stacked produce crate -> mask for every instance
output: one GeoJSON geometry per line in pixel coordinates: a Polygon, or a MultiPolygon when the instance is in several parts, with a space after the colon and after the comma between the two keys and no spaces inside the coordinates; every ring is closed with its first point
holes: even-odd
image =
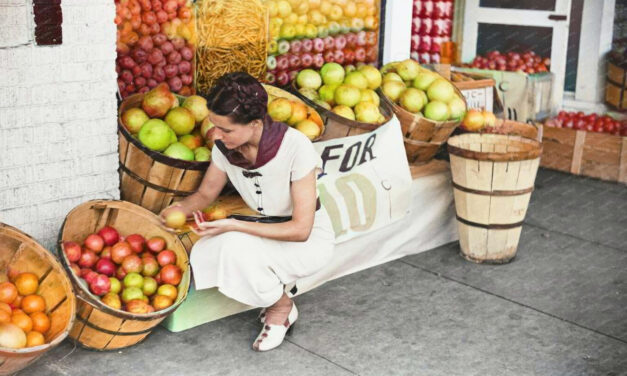
{"type": "Polygon", "coordinates": [[[411,58],[421,63],[427,64],[440,62],[440,54],[442,44],[451,40],[453,25],[453,18],[454,0],[415,0],[413,4],[412,34],[411,41],[411,58]]]}
{"type": "Polygon", "coordinates": [[[346,67],[362,64],[376,64],[378,60],[378,40],[380,0],[346,0],[342,1],[332,0],[267,0],[265,3],[270,17],[269,30],[271,41],[268,47],[267,72],[265,79],[266,83],[285,86],[294,79],[299,70],[309,67],[319,69],[325,62],[336,62],[346,67]]]}

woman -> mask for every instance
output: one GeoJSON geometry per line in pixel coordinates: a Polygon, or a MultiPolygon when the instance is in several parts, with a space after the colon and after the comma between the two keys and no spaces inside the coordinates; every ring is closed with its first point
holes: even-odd
{"type": "Polygon", "coordinates": [[[292,301],[284,292],[284,286],[318,271],[329,262],[332,255],[334,235],[328,215],[317,199],[316,184],[317,168],[322,162],[308,138],[298,131],[271,119],[267,113],[268,96],[261,84],[247,73],[238,72],[222,76],[206,97],[210,111],[209,119],[214,124],[212,162],[197,192],[163,211],[162,219],[175,205],[189,216],[193,214],[198,226],[197,233],[203,237],[194,245],[190,258],[196,289],[216,287],[224,294],[247,305],[265,308],[260,317],[265,326],[253,343],[253,349],[260,351],[270,350],[280,345],[286,333],[298,318],[298,310],[292,301]],[[262,223],[238,220],[230,218],[206,222],[198,211],[210,205],[218,196],[228,178],[248,205],[261,215],[283,217],[281,223],[262,223]]]}

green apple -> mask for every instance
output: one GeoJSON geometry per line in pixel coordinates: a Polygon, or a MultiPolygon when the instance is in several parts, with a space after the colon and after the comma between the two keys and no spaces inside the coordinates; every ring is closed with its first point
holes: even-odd
{"type": "Polygon", "coordinates": [[[165,118],[165,121],[170,128],[175,132],[177,136],[181,136],[189,133],[193,130],[196,121],[194,116],[191,111],[183,107],[176,107],[168,112],[165,118]]]}
{"type": "Polygon", "coordinates": [[[126,291],[126,288],[135,287],[140,288],[143,286],[143,282],[144,278],[140,274],[135,272],[130,272],[132,273],[129,273],[124,277],[123,282],[126,291]]]}
{"type": "Polygon", "coordinates": [[[379,97],[375,91],[370,89],[362,89],[361,92],[361,97],[360,101],[363,102],[371,102],[375,104],[377,106],[379,106],[380,102],[380,98],[379,97]]]}
{"type": "Polygon", "coordinates": [[[194,161],[194,152],[182,143],[180,142],[176,142],[167,147],[163,154],[172,158],[184,160],[189,161],[194,161]]]}
{"type": "Polygon", "coordinates": [[[413,80],[412,85],[414,87],[421,90],[426,91],[431,84],[437,79],[440,77],[435,73],[430,72],[426,71],[422,71],[424,72],[419,73],[417,77],[413,80]]]}
{"type": "Polygon", "coordinates": [[[203,144],[203,140],[199,133],[194,132],[196,133],[192,134],[189,134],[181,136],[178,140],[181,143],[187,147],[192,150],[194,150],[199,147],[203,144]]]}
{"type": "Polygon", "coordinates": [[[138,135],[140,142],[149,149],[157,151],[162,151],[167,148],[171,141],[171,130],[167,123],[159,119],[150,119],[141,128],[138,135]]]}
{"type": "Polygon", "coordinates": [[[463,116],[466,110],[466,106],[464,102],[461,98],[457,97],[454,97],[448,104],[450,116],[451,119],[461,119],[463,116]]]}
{"type": "Polygon", "coordinates": [[[321,86],[319,90],[320,101],[321,100],[327,103],[333,103],[334,99],[335,91],[339,85],[340,84],[326,84],[322,86],[321,86]]]}
{"type": "Polygon", "coordinates": [[[196,123],[201,122],[204,118],[208,116],[209,112],[206,99],[197,95],[193,95],[186,98],[183,103],[182,107],[190,111],[193,115],[195,119],[196,123]]]}
{"type": "Polygon", "coordinates": [[[110,283],[110,292],[113,293],[118,294],[121,290],[121,283],[118,278],[113,277],[109,277],[110,283]]]}
{"type": "Polygon", "coordinates": [[[380,72],[375,67],[368,65],[363,65],[359,70],[366,78],[368,82],[368,88],[372,90],[376,89],[381,86],[382,80],[382,76],[380,72]]]}
{"type": "Polygon", "coordinates": [[[400,105],[406,110],[413,113],[418,113],[424,107],[425,103],[422,94],[420,94],[420,90],[412,87],[410,87],[403,91],[399,99],[400,105]]]}
{"type": "Polygon", "coordinates": [[[140,108],[131,108],[123,113],[121,119],[123,124],[130,132],[134,134],[139,132],[144,123],[148,121],[149,119],[148,115],[140,108]]]}
{"type": "Polygon", "coordinates": [[[428,103],[425,107],[424,112],[425,117],[432,120],[437,121],[444,121],[448,119],[450,115],[448,106],[445,102],[437,101],[432,101],[428,103]]]}
{"type": "Polygon", "coordinates": [[[194,159],[197,161],[210,161],[211,159],[211,150],[206,147],[203,146],[198,148],[194,150],[194,159]]]}
{"type": "Polygon", "coordinates": [[[381,114],[377,105],[371,102],[361,102],[356,105],[354,109],[356,120],[361,122],[368,123],[373,123],[373,124],[377,122],[381,114]]]}
{"type": "Polygon", "coordinates": [[[320,74],[325,85],[334,85],[332,84],[338,85],[343,83],[345,78],[345,71],[343,67],[338,63],[330,62],[331,63],[326,63],[322,66],[320,70],[320,74]]]}
{"type": "Polygon", "coordinates": [[[386,73],[383,77],[382,82],[384,83],[390,81],[398,81],[404,84],[404,82],[402,78],[396,73],[392,72],[388,73],[386,73]]]}
{"type": "Polygon", "coordinates": [[[405,81],[411,80],[413,81],[417,76],[420,71],[420,65],[415,61],[411,59],[406,59],[398,64],[396,67],[396,70],[399,76],[405,81]]]}
{"type": "Polygon", "coordinates": [[[149,296],[153,295],[157,290],[158,286],[157,282],[154,278],[150,277],[145,277],[143,282],[142,291],[144,295],[149,296]]]}
{"type": "Polygon", "coordinates": [[[122,292],[122,300],[125,304],[132,300],[138,299],[142,299],[143,295],[142,289],[139,287],[126,287],[122,292]]]}
{"type": "Polygon", "coordinates": [[[331,110],[331,108],[330,104],[320,99],[318,99],[314,100],[315,103],[327,110],[331,110]]]}
{"type": "Polygon", "coordinates": [[[401,81],[392,80],[390,81],[384,82],[382,86],[382,90],[386,97],[388,97],[391,101],[396,102],[402,93],[406,88],[405,84],[401,81]]]}
{"type": "Polygon", "coordinates": [[[299,72],[296,79],[299,88],[310,88],[316,90],[322,85],[322,79],[319,73],[311,69],[304,69],[299,72]]]}
{"type": "Polygon", "coordinates": [[[338,115],[351,120],[355,120],[355,114],[351,108],[345,105],[338,105],[333,108],[332,111],[338,115]]]}
{"type": "Polygon", "coordinates": [[[352,108],[360,101],[361,97],[361,93],[359,88],[350,85],[344,84],[337,87],[335,91],[334,98],[334,102],[339,105],[344,105],[352,108]]]}
{"type": "Polygon", "coordinates": [[[368,88],[368,80],[367,80],[365,75],[358,70],[359,71],[354,71],[347,74],[344,80],[344,84],[350,85],[355,87],[359,89],[364,89],[368,88]]]}
{"type": "Polygon", "coordinates": [[[430,101],[435,100],[448,103],[452,99],[455,97],[455,90],[452,84],[448,81],[444,79],[437,79],[427,88],[427,95],[430,101]]]}

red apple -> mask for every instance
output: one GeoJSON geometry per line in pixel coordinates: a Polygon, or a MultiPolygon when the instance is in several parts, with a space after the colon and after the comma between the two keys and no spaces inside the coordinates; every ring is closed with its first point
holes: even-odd
{"type": "Polygon", "coordinates": [[[81,277],[89,284],[90,284],[95,280],[98,275],[98,273],[90,269],[87,269],[87,271],[83,273],[84,268],[81,271],[83,275],[81,277]]]}
{"type": "Polygon", "coordinates": [[[117,230],[110,226],[106,226],[99,230],[97,235],[101,236],[104,241],[105,245],[110,246],[111,246],[117,242],[118,242],[119,238],[119,234],[117,230]]]}
{"type": "Polygon", "coordinates": [[[359,47],[355,49],[355,60],[358,62],[364,62],[366,58],[366,52],[364,48],[363,47],[359,47]]]}
{"type": "Polygon", "coordinates": [[[289,68],[292,69],[296,69],[300,67],[301,65],[301,61],[299,56],[295,54],[294,55],[290,55],[288,59],[289,59],[289,68]]]}
{"type": "Polygon", "coordinates": [[[304,39],[302,42],[302,51],[305,52],[309,52],[313,51],[313,41],[310,39],[304,39]]]}
{"type": "Polygon", "coordinates": [[[95,234],[91,234],[85,239],[84,243],[87,248],[97,253],[99,253],[103,249],[105,242],[104,244],[104,239],[99,235],[95,234]]]}
{"type": "Polygon", "coordinates": [[[328,51],[334,49],[334,44],[335,46],[334,39],[334,38],[330,36],[323,38],[324,44],[324,49],[328,51]]]}
{"type": "MultiPolygon", "coordinates": [[[[81,274],[81,268],[75,263],[71,263],[70,266],[70,268],[75,275],[80,276],[81,274]]],[[[89,270],[88,268],[87,270],[89,270]]]]}
{"type": "Polygon", "coordinates": [[[123,280],[127,273],[122,266],[118,266],[117,270],[116,271],[115,277],[120,280],[123,280]]]}
{"type": "Polygon", "coordinates": [[[323,66],[325,62],[322,53],[318,53],[313,56],[313,66],[317,68],[319,68],[323,66]]]}
{"type": "Polygon", "coordinates": [[[143,267],[142,270],[142,275],[147,276],[153,277],[154,276],[159,272],[159,265],[157,261],[154,257],[150,258],[142,258],[143,267]]]}
{"type": "Polygon", "coordinates": [[[129,243],[125,242],[118,242],[112,247],[111,252],[111,260],[117,264],[121,264],[125,257],[131,255],[133,251],[129,243]]]}
{"type": "Polygon", "coordinates": [[[302,46],[302,42],[299,40],[293,40],[290,44],[290,52],[291,52],[296,54],[301,52],[302,46]]]}
{"type": "Polygon", "coordinates": [[[340,35],[336,37],[334,39],[335,50],[340,50],[344,49],[347,43],[346,37],[342,35],[340,35]]]}
{"type": "Polygon", "coordinates": [[[276,77],[277,84],[280,86],[286,86],[289,82],[289,76],[287,72],[282,70],[282,71],[277,72],[276,77]]]}
{"type": "Polygon", "coordinates": [[[164,266],[170,264],[175,264],[176,262],[176,254],[171,250],[162,250],[157,256],[157,260],[160,266],[164,266]]]}
{"type": "Polygon", "coordinates": [[[335,62],[335,56],[334,51],[330,50],[329,50],[324,53],[324,61],[327,63],[331,62],[335,62]]]}
{"type": "Polygon", "coordinates": [[[313,56],[311,53],[305,52],[300,56],[301,60],[301,63],[302,67],[307,68],[313,65],[313,56]]]}
{"type": "Polygon", "coordinates": [[[289,67],[289,59],[287,55],[281,55],[276,58],[277,64],[277,69],[280,70],[287,70],[289,67]]]}
{"type": "Polygon", "coordinates": [[[83,268],[90,268],[94,266],[97,262],[98,261],[98,257],[94,251],[90,250],[85,250],[87,251],[83,252],[77,264],[83,268]]]}
{"type": "Polygon", "coordinates": [[[68,261],[73,262],[78,262],[81,257],[82,251],[80,245],[75,242],[68,241],[63,243],[63,249],[68,261]]]}
{"type": "Polygon", "coordinates": [[[110,277],[114,275],[115,271],[115,264],[109,259],[105,258],[101,258],[96,264],[95,268],[97,272],[106,275],[110,277]]]}
{"type": "Polygon", "coordinates": [[[179,267],[175,265],[170,264],[164,266],[161,270],[159,274],[162,282],[168,284],[177,285],[181,282],[182,276],[182,272],[179,267]]]}
{"type": "Polygon", "coordinates": [[[112,247],[111,246],[107,246],[103,248],[103,249],[99,255],[102,258],[106,258],[111,259],[111,251],[112,247]]]}
{"type": "Polygon", "coordinates": [[[166,242],[164,238],[160,237],[153,237],[149,239],[148,239],[146,243],[147,248],[151,251],[155,253],[157,253],[163,250],[166,246],[166,242]]]}
{"type": "Polygon", "coordinates": [[[142,260],[137,255],[133,254],[125,257],[122,262],[122,266],[127,273],[136,272],[134,273],[139,273],[142,271],[143,267],[142,260]]]}
{"type": "Polygon", "coordinates": [[[344,64],[345,60],[345,56],[342,50],[336,50],[334,53],[334,61],[338,63],[339,64],[344,64]]]}
{"type": "Polygon", "coordinates": [[[325,45],[324,41],[320,38],[314,38],[312,42],[313,42],[313,51],[318,52],[323,52],[325,49],[325,45]]]}
{"type": "Polygon", "coordinates": [[[126,237],[125,241],[130,245],[132,250],[137,253],[142,252],[144,248],[145,241],[146,241],[144,237],[142,235],[136,234],[131,234],[126,237]]]}
{"type": "Polygon", "coordinates": [[[110,291],[111,284],[109,279],[106,275],[102,274],[98,274],[90,284],[89,283],[90,291],[94,294],[100,296],[104,295],[110,291]]]}

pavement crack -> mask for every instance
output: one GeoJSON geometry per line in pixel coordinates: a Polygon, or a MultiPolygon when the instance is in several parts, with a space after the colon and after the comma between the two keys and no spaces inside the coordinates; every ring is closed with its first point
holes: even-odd
{"type": "Polygon", "coordinates": [[[501,299],[517,305],[534,311],[558,320],[575,326],[585,330],[590,331],[608,338],[610,338],[627,345],[627,340],[622,339],[595,329],[587,327],[576,322],[557,316],[556,315],[516,301],[506,297],[472,285],[467,283],[447,276],[441,273],[435,272],[420,266],[408,262],[403,260],[398,260],[398,261],[416,269],[420,270],[455,283],[471,288],[478,291],[501,299]]]}
{"type": "Polygon", "coordinates": [[[622,249],[606,244],[596,241],[579,237],[575,235],[568,233],[548,228],[535,223],[525,221],[524,224],[538,229],[559,234],[560,235],[570,237],[578,240],[612,249],[622,252],[626,252],[627,249],[622,249]]]}

